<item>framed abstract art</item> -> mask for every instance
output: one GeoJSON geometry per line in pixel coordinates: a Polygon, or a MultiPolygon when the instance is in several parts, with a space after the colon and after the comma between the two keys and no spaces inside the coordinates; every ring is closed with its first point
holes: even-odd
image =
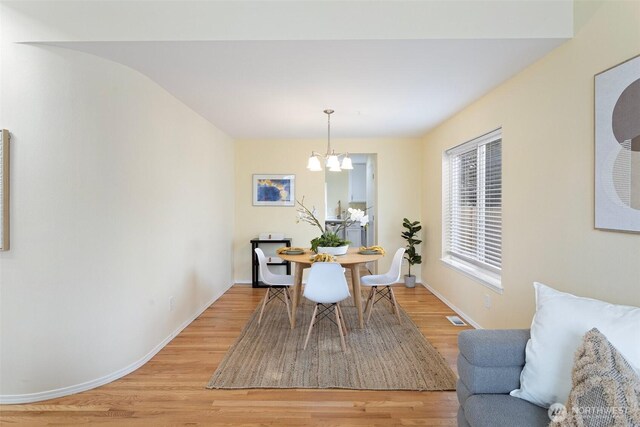
{"type": "Polygon", "coordinates": [[[631,232],[640,232],[640,55],[595,75],[595,228],[631,232]]]}
{"type": "Polygon", "coordinates": [[[253,206],[295,206],[295,175],[264,174],[266,175],[253,174],[253,206]]]}

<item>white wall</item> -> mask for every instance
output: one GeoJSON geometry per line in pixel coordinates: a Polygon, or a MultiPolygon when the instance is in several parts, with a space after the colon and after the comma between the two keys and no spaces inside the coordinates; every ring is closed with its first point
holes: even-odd
{"type": "Polygon", "coordinates": [[[126,67],[84,54],[63,49],[12,43],[14,34],[20,30],[8,19],[1,20],[0,126],[11,131],[11,251],[0,253],[0,395],[5,402],[47,397],[48,391],[69,392],[65,388],[123,373],[142,359],[232,284],[232,241],[234,214],[234,150],[232,140],[146,77],[126,67]],[[175,310],[169,311],[169,297],[175,297],[175,310]]]}
{"type": "Polygon", "coordinates": [[[563,291],[616,303],[640,306],[640,235],[594,229],[594,75],[640,53],[640,2],[618,1],[576,1],[575,5],[576,27],[575,37],[430,132],[424,139],[423,218],[426,230],[426,255],[422,270],[424,281],[482,326],[489,328],[527,327],[531,321],[535,306],[532,281],[542,281],[563,291]],[[442,253],[442,154],[444,150],[501,126],[503,130],[503,248],[502,282],[505,292],[500,295],[443,264],[439,259],[442,253]],[[484,295],[492,299],[491,309],[484,308],[484,295]]]}

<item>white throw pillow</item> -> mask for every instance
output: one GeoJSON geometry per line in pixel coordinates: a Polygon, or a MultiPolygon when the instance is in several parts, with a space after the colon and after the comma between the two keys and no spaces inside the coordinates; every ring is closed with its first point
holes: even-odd
{"type": "Polygon", "coordinates": [[[572,385],[571,375],[574,355],[581,343],[585,333],[595,327],[614,345],[630,364],[636,372],[640,372],[640,308],[610,304],[592,299],[579,297],[558,291],[539,283],[534,283],[536,298],[536,311],[531,327],[531,339],[527,342],[525,365],[520,378],[520,389],[512,390],[511,395],[543,407],[548,407],[556,402],[563,403],[567,401],[572,385]]]}

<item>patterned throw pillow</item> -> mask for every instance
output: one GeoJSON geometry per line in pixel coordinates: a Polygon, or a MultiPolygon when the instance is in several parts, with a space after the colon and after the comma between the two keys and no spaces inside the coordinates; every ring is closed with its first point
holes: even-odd
{"type": "Polygon", "coordinates": [[[569,396],[565,413],[559,413],[548,427],[619,427],[640,426],[640,378],[626,360],[598,329],[594,328],[585,334],[583,341],[576,353],[572,376],[573,386],[569,396]]]}

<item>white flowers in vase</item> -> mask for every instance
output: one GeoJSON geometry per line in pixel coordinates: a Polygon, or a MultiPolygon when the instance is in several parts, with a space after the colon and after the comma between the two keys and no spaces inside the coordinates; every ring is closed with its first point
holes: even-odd
{"type": "Polygon", "coordinates": [[[341,247],[349,244],[350,242],[339,237],[338,233],[343,229],[357,223],[364,227],[368,224],[369,219],[363,210],[350,208],[348,209],[349,217],[337,226],[335,230],[328,230],[317,220],[315,206],[312,211],[304,205],[304,197],[301,201],[296,201],[298,205],[297,210],[297,222],[304,222],[314,226],[318,227],[321,232],[321,236],[317,237],[311,241],[311,249],[316,253],[318,247],[341,247]]]}

